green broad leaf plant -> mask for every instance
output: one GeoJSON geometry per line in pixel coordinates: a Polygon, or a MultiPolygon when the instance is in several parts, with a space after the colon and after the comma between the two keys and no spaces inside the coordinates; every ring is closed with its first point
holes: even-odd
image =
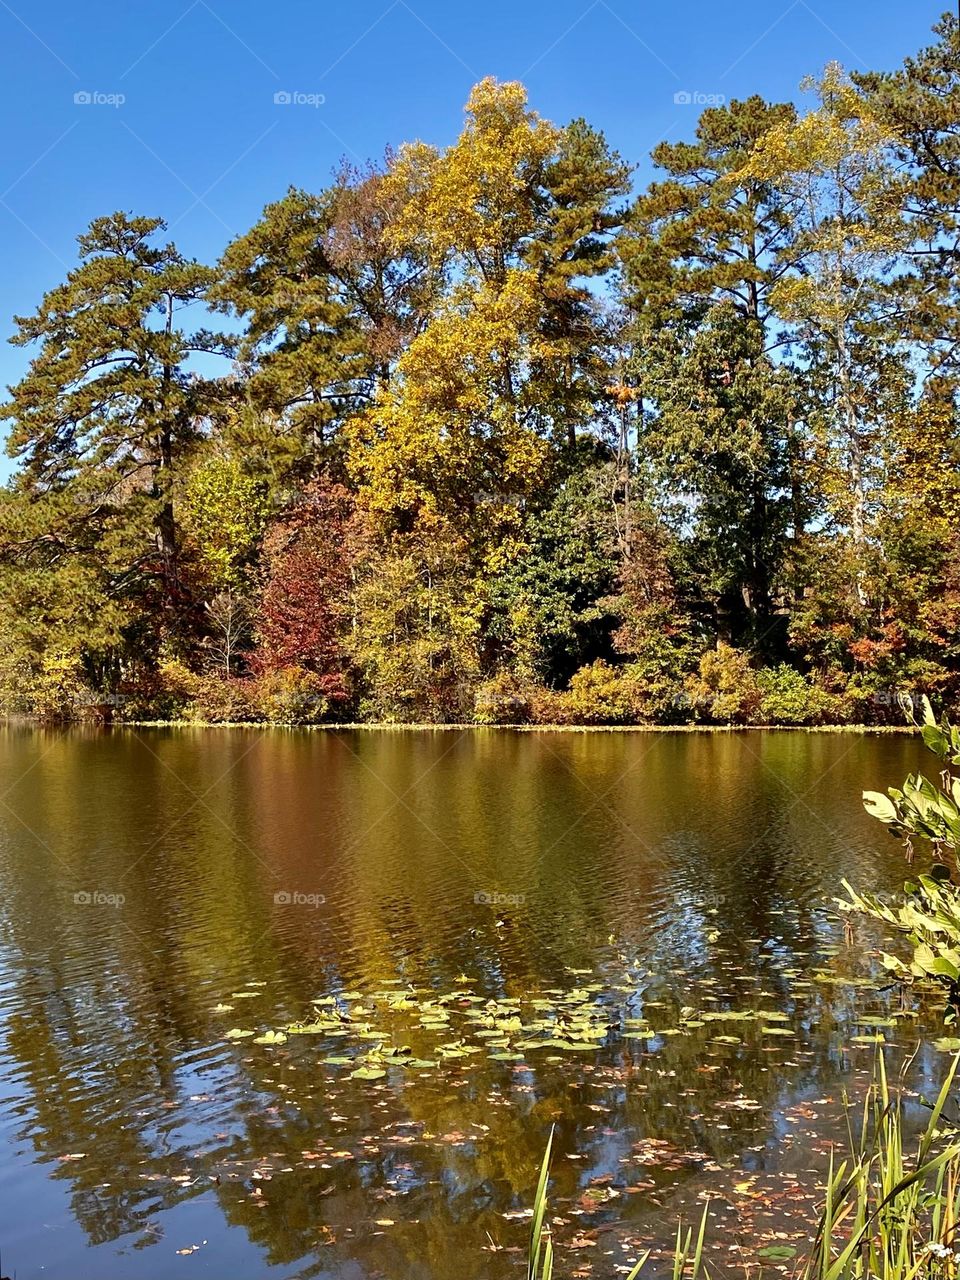
{"type": "Polygon", "coordinates": [[[915,841],[925,842],[933,858],[929,871],[905,882],[903,902],[895,905],[875,894],[857,892],[846,880],[842,882],[849,899],[836,899],[841,911],[872,917],[902,934],[913,950],[908,959],[883,952],[883,964],[898,980],[909,982],[932,980],[946,988],[948,1008],[946,1021],[955,1022],[960,1012],[960,888],[957,883],[960,866],[960,730],[945,718],[938,721],[926,696],[921,701],[922,720],[916,721],[912,702],[907,704],[911,721],[919,728],[924,744],[941,762],[941,771],[936,782],[919,773],[909,775],[900,788],[890,788],[886,794],[867,790],[863,796],[865,809],[905,843],[909,862],[916,856],[915,841]]]}

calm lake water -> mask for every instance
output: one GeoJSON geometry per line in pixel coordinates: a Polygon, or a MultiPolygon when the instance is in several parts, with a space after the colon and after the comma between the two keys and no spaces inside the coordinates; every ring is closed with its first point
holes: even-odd
{"type": "MultiPolygon", "coordinates": [[[[716,1238],[727,1248],[756,1229],[801,1238],[795,1219],[842,1123],[842,1091],[859,1098],[881,1036],[894,1063],[936,1020],[875,980],[866,930],[846,939],[829,902],[845,876],[858,885],[894,892],[905,877],[900,847],[861,811],[860,790],[887,786],[928,761],[914,738],[816,733],[691,734],[196,730],[53,731],[0,729],[0,1268],[5,1276],[155,1280],[181,1275],[489,1280],[518,1275],[537,1169],[551,1123],[557,1130],[553,1204],[562,1275],[615,1277],[646,1239],[667,1241],[679,1212],[698,1215],[703,1197],[714,1196],[716,1238]]],[[[947,1060],[926,1046],[910,1078],[928,1088],[947,1060]]]]}

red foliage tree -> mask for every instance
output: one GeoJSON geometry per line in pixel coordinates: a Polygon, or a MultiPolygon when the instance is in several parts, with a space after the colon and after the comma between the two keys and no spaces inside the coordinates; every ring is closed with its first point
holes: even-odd
{"type": "Polygon", "coordinates": [[[351,696],[349,662],[342,643],[343,628],[348,624],[352,574],[362,535],[352,496],[344,487],[321,479],[312,483],[293,506],[272,523],[266,534],[263,547],[264,579],[256,624],[258,645],[252,665],[263,675],[293,667],[317,677],[317,686],[331,702],[343,702],[351,696]]]}

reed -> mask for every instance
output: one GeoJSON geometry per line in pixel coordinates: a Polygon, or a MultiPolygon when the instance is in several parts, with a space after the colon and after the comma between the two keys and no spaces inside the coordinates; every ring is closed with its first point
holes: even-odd
{"type": "MultiPolygon", "coordinates": [[[[954,1124],[945,1120],[944,1111],[957,1073],[960,1055],[955,1058],[919,1137],[908,1153],[901,1090],[890,1089],[882,1054],[878,1056],[874,1079],[864,1101],[859,1132],[849,1136],[849,1155],[838,1163],[831,1154],[821,1211],[808,1254],[799,1262],[796,1274],[807,1280],[942,1280],[960,1280],[960,1249],[956,1243],[960,1217],[960,1144],[954,1124]]],[[[553,1142],[552,1130],[543,1157],[535,1198],[528,1254],[527,1280],[554,1280],[554,1252],[547,1214],[549,1173],[553,1142]]],[[[697,1230],[678,1224],[672,1263],[672,1280],[711,1280],[703,1252],[709,1211],[705,1209],[697,1230]]],[[[635,1280],[650,1257],[648,1249],[625,1278],[635,1280]]]]}
{"type": "Polygon", "coordinates": [[[890,1094],[883,1057],[879,1054],[874,1080],[865,1100],[859,1138],[851,1136],[849,1157],[837,1165],[831,1156],[821,1216],[803,1272],[805,1280],[858,1280],[869,1276],[884,1280],[909,1280],[918,1275],[956,1280],[959,1259],[954,1252],[957,1226],[960,1216],[960,1149],[953,1127],[944,1123],[943,1114],[957,1071],[958,1059],[954,1059],[911,1157],[905,1151],[902,1093],[890,1094]]]}

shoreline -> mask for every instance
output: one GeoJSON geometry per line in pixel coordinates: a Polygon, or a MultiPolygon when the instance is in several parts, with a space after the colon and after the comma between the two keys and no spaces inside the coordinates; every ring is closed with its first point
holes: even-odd
{"type": "Polygon", "coordinates": [[[700,724],[676,725],[580,725],[511,723],[484,725],[469,722],[434,723],[356,722],[308,724],[247,721],[231,722],[188,720],[158,720],[45,722],[33,717],[4,716],[4,723],[51,729],[135,729],[139,728],[188,730],[237,729],[263,731],[272,730],[318,732],[359,731],[412,733],[443,732],[579,733],[623,733],[690,734],[781,733],[882,735],[887,734],[916,734],[916,727],[909,725],[879,725],[857,724],[823,725],[722,725],[700,724]]]}

